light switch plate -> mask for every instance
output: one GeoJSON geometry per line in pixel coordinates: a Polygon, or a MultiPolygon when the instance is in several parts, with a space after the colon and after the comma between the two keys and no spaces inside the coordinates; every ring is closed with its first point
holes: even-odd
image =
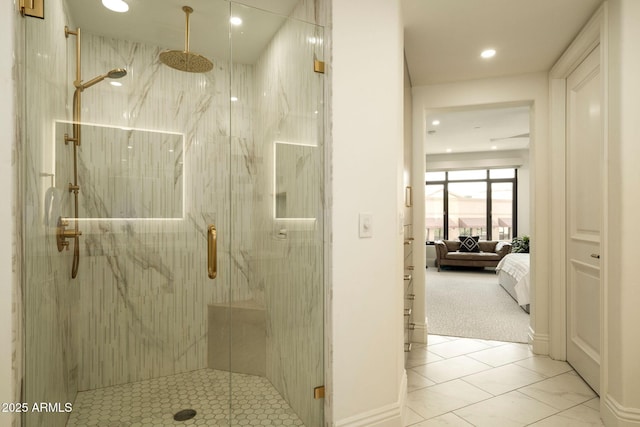
{"type": "Polygon", "coordinates": [[[371,213],[359,213],[359,238],[370,238],[373,236],[372,229],[372,225],[373,217],[371,213]]]}

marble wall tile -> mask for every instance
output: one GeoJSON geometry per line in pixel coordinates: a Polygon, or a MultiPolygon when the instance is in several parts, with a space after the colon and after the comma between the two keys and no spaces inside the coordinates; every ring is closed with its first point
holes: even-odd
{"type": "MultiPolygon", "coordinates": [[[[55,228],[43,222],[46,195],[55,186],[63,192],[64,183],[55,177],[53,131],[52,124],[57,120],[67,120],[66,100],[68,91],[67,52],[64,25],[68,23],[61,0],[53,0],[47,4],[47,20],[29,19],[21,23],[21,39],[26,47],[18,67],[24,71],[25,80],[20,83],[19,103],[24,117],[20,124],[20,145],[18,155],[20,166],[19,186],[21,190],[19,200],[23,250],[21,264],[23,281],[20,292],[23,298],[24,358],[24,393],[22,399],[27,402],[73,402],[77,391],[78,351],[74,326],[77,322],[78,288],[69,280],[71,261],[70,252],[58,253],[55,238],[55,228]]],[[[48,414],[32,412],[24,417],[27,426],[65,426],[67,414],[48,414]]]]}
{"type": "MultiPolygon", "coordinates": [[[[311,399],[313,387],[324,384],[323,343],[323,314],[324,292],[323,269],[323,142],[323,75],[313,72],[313,57],[324,58],[319,52],[319,42],[322,38],[322,28],[296,20],[290,20],[284,24],[268,46],[255,67],[256,83],[256,99],[255,138],[256,150],[264,160],[257,173],[264,178],[259,180],[254,193],[254,262],[256,274],[265,286],[267,316],[267,376],[307,426],[322,424],[323,401],[311,399]],[[289,167],[292,175],[301,178],[300,170],[307,169],[304,198],[296,201],[312,213],[313,220],[277,220],[273,217],[274,191],[273,185],[275,141],[309,145],[316,149],[307,154],[306,165],[301,167],[300,159],[278,166],[289,167]]],[[[309,4],[301,3],[300,8],[306,8],[309,4]]]]}
{"type": "MultiPolygon", "coordinates": [[[[183,141],[182,153],[143,153],[129,181],[149,176],[159,180],[158,171],[170,163],[171,186],[184,185],[183,214],[177,219],[116,219],[117,192],[103,189],[117,186],[103,166],[116,163],[123,148],[108,144],[109,134],[85,131],[79,152],[80,216],[92,218],[81,222],[79,277],[70,280],[72,251],[57,253],[53,222],[44,223],[45,197],[52,186],[61,194],[60,216],[72,216],[68,185],[72,180],[72,148],[55,136],[55,121],[71,121],[74,60],[73,37],[65,40],[63,26],[70,23],[61,0],[53,0],[47,5],[48,20],[28,22],[24,33],[30,48],[24,62],[30,76],[39,85],[26,92],[25,102],[33,123],[24,129],[21,183],[26,189],[21,205],[24,219],[25,316],[26,342],[25,388],[28,399],[42,401],[73,401],[76,392],[202,368],[207,363],[207,305],[243,301],[266,308],[267,377],[310,427],[322,419],[322,402],[309,399],[313,387],[323,383],[323,152],[323,76],[313,73],[313,56],[322,57],[322,43],[309,43],[322,38],[322,28],[294,20],[287,22],[269,44],[258,63],[251,65],[233,64],[214,58],[215,69],[205,74],[180,73],[158,62],[159,46],[102,37],[83,29],[83,77],[84,81],[119,66],[129,70],[119,89],[102,82],[82,93],[82,122],[103,126],[141,129],[180,134],[183,141]],[[278,140],[315,145],[318,151],[310,159],[305,203],[316,213],[313,221],[274,220],[273,216],[273,142],[278,140]],[[219,276],[213,282],[206,277],[206,229],[209,223],[218,226],[219,276]],[[237,95],[238,101],[230,103],[229,94],[237,95]]],[[[143,186],[138,193],[130,194],[122,216],[147,209],[174,217],[175,195],[159,194],[143,186]]],[[[34,414],[27,425],[63,426],[66,420],[43,419],[34,414]]],[[[318,15],[314,1],[302,1],[295,16],[318,15]]]]}
{"type": "MultiPolygon", "coordinates": [[[[11,163],[13,175],[14,193],[12,200],[13,221],[12,228],[13,232],[12,239],[12,341],[11,345],[13,349],[12,362],[13,383],[16,385],[13,391],[13,402],[19,402],[22,398],[25,366],[23,362],[24,350],[24,307],[22,281],[22,276],[24,269],[22,251],[24,241],[22,207],[24,203],[23,172],[25,164],[21,160],[25,158],[23,138],[26,118],[23,113],[26,101],[19,88],[24,87],[25,51],[17,47],[25,44],[25,22],[19,18],[19,12],[15,10],[13,19],[15,27],[14,40],[15,51],[14,66],[17,72],[13,75],[15,91],[11,94],[15,108],[15,121],[14,126],[15,138],[12,142],[12,152],[11,163]]],[[[12,427],[22,427],[22,414],[14,413],[10,418],[12,427]]]]}
{"type": "MultiPolygon", "coordinates": [[[[96,388],[206,367],[207,305],[229,301],[230,287],[244,299],[254,298],[245,276],[241,251],[224,250],[235,240],[234,230],[246,230],[233,224],[230,210],[236,201],[235,193],[229,201],[231,179],[229,159],[243,155],[237,148],[249,133],[250,122],[240,115],[233,121],[238,136],[230,137],[228,96],[231,71],[242,81],[250,82],[250,67],[237,65],[230,69],[225,61],[214,59],[216,66],[212,72],[204,74],[183,73],[166,67],[157,60],[160,47],[84,34],[88,76],[105,72],[91,67],[108,69],[120,66],[132,71],[122,80],[124,87],[114,89],[107,85],[91,88],[83,93],[83,121],[110,126],[121,126],[184,134],[184,150],[181,156],[182,170],[172,170],[172,178],[180,173],[185,182],[184,218],[177,220],[103,220],[86,222],[84,279],[92,285],[81,290],[82,321],[80,331],[82,353],[80,375],[80,389],[96,388]],[[206,228],[211,222],[217,226],[219,239],[219,277],[214,281],[209,280],[206,273],[206,228]]],[[[109,213],[99,191],[104,184],[95,173],[97,168],[86,164],[79,179],[86,183],[84,209],[93,212],[91,216],[106,217],[109,213]]],[[[152,152],[145,152],[138,166],[140,175],[149,175],[144,169],[157,167],[152,152]]],[[[93,143],[84,137],[83,146],[93,143]]],[[[153,195],[143,190],[144,197],[153,195]]]]}

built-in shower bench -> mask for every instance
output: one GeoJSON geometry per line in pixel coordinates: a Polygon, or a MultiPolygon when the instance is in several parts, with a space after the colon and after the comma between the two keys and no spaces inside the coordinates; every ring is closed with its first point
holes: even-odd
{"type": "Polygon", "coordinates": [[[252,300],[246,300],[227,304],[213,304],[208,306],[208,368],[247,374],[266,376],[266,324],[265,307],[252,300]]]}

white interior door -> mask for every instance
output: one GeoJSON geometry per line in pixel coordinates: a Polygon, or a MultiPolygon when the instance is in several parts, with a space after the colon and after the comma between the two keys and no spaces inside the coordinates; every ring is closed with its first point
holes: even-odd
{"type": "Polygon", "coordinates": [[[589,384],[595,391],[599,393],[600,378],[601,306],[600,253],[602,206],[602,177],[603,132],[601,108],[602,92],[600,61],[600,48],[596,47],[567,80],[567,240],[567,359],[574,368],[589,384]]]}

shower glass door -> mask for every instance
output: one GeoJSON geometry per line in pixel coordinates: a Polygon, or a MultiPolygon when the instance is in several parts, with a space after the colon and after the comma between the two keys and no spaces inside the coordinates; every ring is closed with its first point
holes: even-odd
{"type": "Polygon", "coordinates": [[[129,2],[129,12],[120,13],[105,9],[100,1],[49,0],[44,19],[21,19],[24,54],[19,60],[23,75],[22,170],[24,331],[23,372],[23,426],[170,425],[191,419],[207,426],[272,425],[323,425],[323,400],[314,398],[314,389],[323,384],[323,97],[323,75],[314,71],[314,60],[323,60],[322,27],[305,22],[305,2],[291,5],[275,14],[220,0],[193,0],[186,4],[151,0],[129,2]],[[210,71],[178,65],[176,70],[159,59],[164,50],[199,54],[214,65],[210,71]]]}
{"type": "Polygon", "coordinates": [[[231,422],[233,426],[250,425],[258,420],[264,425],[301,425],[316,427],[323,426],[323,399],[314,399],[314,388],[323,385],[323,206],[322,202],[323,164],[323,74],[314,71],[314,60],[323,60],[323,28],[294,18],[304,18],[305,1],[285,12],[290,18],[237,4],[231,4],[231,24],[230,32],[232,59],[231,76],[231,257],[231,372],[232,405],[231,422]]]}

